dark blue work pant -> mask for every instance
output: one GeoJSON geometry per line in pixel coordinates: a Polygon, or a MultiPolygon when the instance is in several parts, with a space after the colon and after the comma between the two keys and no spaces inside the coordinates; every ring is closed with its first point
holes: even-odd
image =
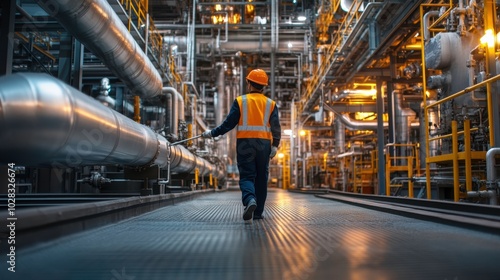
{"type": "Polygon", "coordinates": [[[267,195],[267,187],[269,172],[269,164],[271,148],[271,141],[266,139],[242,138],[237,139],[237,162],[240,176],[239,183],[240,189],[242,193],[242,202],[245,207],[253,197],[257,203],[257,207],[254,212],[256,215],[260,215],[264,212],[264,207],[267,195]]]}

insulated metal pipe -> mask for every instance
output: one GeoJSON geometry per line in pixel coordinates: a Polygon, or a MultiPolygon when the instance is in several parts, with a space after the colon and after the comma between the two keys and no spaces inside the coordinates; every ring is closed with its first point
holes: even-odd
{"type": "Polygon", "coordinates": [[[157,165],[162,168],[167,166],[170,159],[171,171],[175,173],[190,173],[197,167],[203,176],[211,173],[218,178],[224,177],[223,170],[217,170],[216,166],[203,159],[196,156],[180,145],[172,146],[163,136],[156,133],[148,127],[135,122],[71,87],[63,82],[45,74],[33,73],[18,73],[12,75],[0,77],[0,141],[0,162],[14,162],[20,165],[32,166],[75,167],[89,165],[97,165],[120,164],[130,166],[140,166],[157,165]]]}
{"type": "Polygon", "coordinates": [[[485,197],[489,198],[489,205],[498,205],[498,181],[496,171],[495,156],[500,154],[500,147],[495,147],[488,150],[486,154],[487,190],[475,191],[468,191],[467,194],[468,197],[485,197]]]}
{"type": "Polygon", "coordinates": [[[168,114],[167,121],[168,131],[171,135],[173,139],[177,139],[178,133],[178,128],[179,120],[184,120],[184,100],[182,96],[175,88],[171,87],[163,87],[162,94],[166,96],[167,104],[167,109],[172,110],[168,114]]]}
{"type": "Polygon", "coordinates": [[[139,95],[144,98],[151,98],[161,94],[163,83],[162,78],[146,54],[144,53],[108,2],[105,0],[81,0],[77,1],[59,0],[35,0],[48,14],[60,22],[63,27],[67,30],[104,62],[116,76],[122,80],[133,93],[139,95]]]}

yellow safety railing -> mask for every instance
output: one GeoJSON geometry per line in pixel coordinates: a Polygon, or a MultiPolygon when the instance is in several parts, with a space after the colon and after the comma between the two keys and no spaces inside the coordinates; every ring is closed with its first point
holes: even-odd
{"type": "Polygon", "coordinates": [[[148,0],[120,0],[121,5],[129,12],[128,24],[127,25],[129,32],[134,24],[137,27],[145,26],[149,21],[148,40],[148,45],[150,45],[154,56],[160,61],[162,54],[163,39],[161,35],[157,31],[154,22],[148,13],[148,0]]]}
{"type": "MultiPolygon", "coordinates": [[[[412,198],[414,197],[413,183],[412,178],[414,173],[414,169],[420,167],[420,162],[418,154],[418,144],[396,144],[392,143],[386,145],[386,150],[385,154],[386,158],[385,166],[386,170],[386,195],[391,196],[391,189],[394,185],[391,184],[391,173],[396,172],[406,172],[408,180],[408,196],[412,198]],[[391,153],[388,149],[392,147],[394,151],[394,155],[391,155],[391,153]]],[[[396,187],[401,187],[401,185],[397,185],[396,187]]]]}
{"type": "Polygon", "coordinates": [[[374,190],[373,183],[373,176],[374,176],[372,164],[373,160],[360,160],[354,159],[353,178],[353,192],[358,193],[368,193],[372,194],[374,190]]]}
{"type": "Polygon", "coordinates": [[[281,148],[285,151],[289,151],[283,153],[284,155],[282,163],[282,169],[283,189],[289,189],[290,187],[290,182],[291,178],[290,173],[290,159],[289,152],[290,148],[289,146],[289,142],[283,142],[283,144],[281,148]]]}

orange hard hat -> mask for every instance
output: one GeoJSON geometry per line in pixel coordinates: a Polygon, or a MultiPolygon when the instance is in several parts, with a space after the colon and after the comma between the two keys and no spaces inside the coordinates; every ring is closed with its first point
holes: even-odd
{"type": "Polygon", "coordinates": [[[268,77],[266,73],[261,69],[254,69],[247,75],[246,79],[260,85],[267,86],[268,84],[268,77]]]}

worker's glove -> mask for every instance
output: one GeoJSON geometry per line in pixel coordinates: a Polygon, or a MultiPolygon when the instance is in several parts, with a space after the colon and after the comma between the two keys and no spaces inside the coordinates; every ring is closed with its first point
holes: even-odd
{"type": "Polygon", "coordinates": [[[212,138],[211,130],[206,130],[206,131],[202,133],[202,137],[205,138],[212,138]]]}
{"type": "Polygon", "coordinates": [[[271,147],[270,157],[271,159],[275,157],[277,152],[278,148],[274,146],[271,147]]]}

